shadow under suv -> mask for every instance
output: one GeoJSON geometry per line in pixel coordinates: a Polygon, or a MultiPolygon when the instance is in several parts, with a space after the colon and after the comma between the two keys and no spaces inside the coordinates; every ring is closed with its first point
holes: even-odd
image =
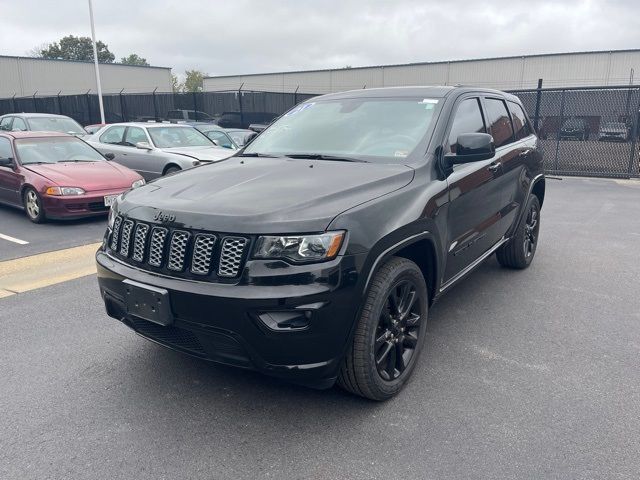
{"type": "Polygon", "coordinates": [[[336,382],[349,391],[371,399],[384,400],[398,392],[409,378],[424,343],[429,305],[495,251],[502,266],[522,269],[530,265],[536,251],[545,186],[538,140],[518,98],[495,90],[453,87],[408,87],[361,90],[315,97],[289,110],[235,157],[155,181],[121,196],[113,207],[103,245],[97,253],[98,281],[108,314],[152,341],[208,360],[251,369],[314,387],[330,387],[336,382]]]}

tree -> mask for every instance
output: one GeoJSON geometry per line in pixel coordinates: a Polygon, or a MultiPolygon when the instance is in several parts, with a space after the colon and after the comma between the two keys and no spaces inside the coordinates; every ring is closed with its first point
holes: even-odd
{"type": "Polygon", "coordinates": [[[185,72],[186,78],[184,84],[184,91],[189,92],[197,92],[202,91],[203,87],[203,83],[204,73],[198,70],[188,70],[185,72]]]}
{"type": "Polygon", "coordinates": [[[128,65],[143,66],[149,66],[149,64],[146,59],[134,53],[133,53],[126,57],[122,57],[120,63],[128,65]]]}
{"type": "Polygon", "coordinates": [[[171,75],[172,89],[174,93],[182,92],[184,89],[184,85],[180,82],[178,78],[175,74],[171,73],[171,75]]]}
{"type": "MultiPolygon", "coordinates": [[[[88,37],[76,37],[72,35],[68,35],[57,42],[53,42],[41,50],[41,57],[47,59],[56,59],[86,61],[93,61],[93,49],[92,40],[88,37]]],[[[110,52],[107,45],[100,41],[96,41],[98,57],[98,61],[102,63],[112,63],[115,59],[114,54],[110,52]]]]}

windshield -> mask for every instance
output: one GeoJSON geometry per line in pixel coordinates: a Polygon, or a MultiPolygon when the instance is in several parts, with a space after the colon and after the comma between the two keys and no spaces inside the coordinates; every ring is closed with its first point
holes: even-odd
{"type": "Polygon", "coordinates": [[[43,137],[41,138],[32,138],[16,139],[15,144],[17,155],[23,165],[39,163],[55,163],[69,161],[104,161],[103,156],[80,139],[73,137],[43,137]]]}
{"type": "Polygon", "coordinates": [[[50,131],[63,133],[86,134],[83,128],[74,120],[70,118],[58,117],[33,117],[27,119],[31,130],[36,131],[50,131]]]}
{"type": "Polygon", "coordinates": [[[293,108],[255,139],[244,153],[258,153],[274,155],[305,154],[319,154],[335,156],[384,158],[401,160],[408,156],[417,146],[433,122],[438,99],[404,98],[357,98],[304,103],[293,108]]]}
{"type": "Polygon", "coordinates": [[[148,128],[149,134],[155,146],[159,148],[188,147],[206,146],[209,147],[213,146],[212,142],[203,134],[193,127],[185,126],[183,127],[154,127],[148,128]]]}

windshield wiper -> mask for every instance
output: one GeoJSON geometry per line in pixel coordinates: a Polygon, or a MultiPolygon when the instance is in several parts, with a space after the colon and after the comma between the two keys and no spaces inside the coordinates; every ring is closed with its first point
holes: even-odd
{"type": "Polygon", "coordinates": [[[289,158],[298,159],[313,159],[317,160],[338,161],[347,162],[370,163],[364,160],[352,157],[347,157],[330,155],[315,153],[303,154],[286,154],[285,156],[289,158]]]}
{"type": "Polygon", "coordinates": [[[70,159],[66,160],[61,160],[57,162],[59,163],[76,162],[94,162],[97,160],[89,160],[70,159]]]}
{"type": "Polygon", "coordinates": [[[255,152],[252,152],[248,153],[243,153],[235,156],[240,157],[255,157],[274,158],[280,158],[284,157],[281,155],[277,155],[269,154],[255,152]]]}

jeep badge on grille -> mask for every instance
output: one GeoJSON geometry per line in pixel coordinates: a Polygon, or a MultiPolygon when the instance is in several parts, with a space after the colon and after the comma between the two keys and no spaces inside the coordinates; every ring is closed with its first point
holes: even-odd
{"type": "Polygon", "coordinates": [[[162,223],[166,223],[175,221],[175,215],[171,214],[166,214],[161,211],[157,211],[153,219],[162,223]]]}

